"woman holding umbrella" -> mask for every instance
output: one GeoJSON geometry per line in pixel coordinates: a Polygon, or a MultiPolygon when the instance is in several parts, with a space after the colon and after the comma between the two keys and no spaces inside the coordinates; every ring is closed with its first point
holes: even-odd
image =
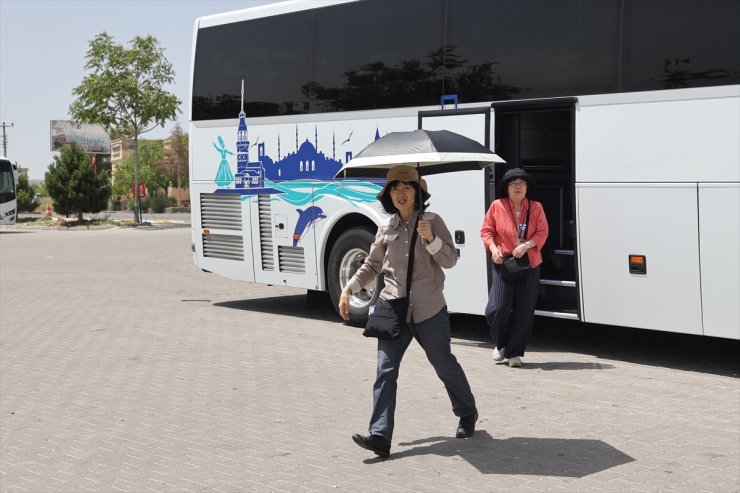
{"type": "Polygon", "coordinates": [[[527,172],[517,167],[506,172],[499,186],[498,194],[500,198],[494,201],[487,212],[480,232],[481,238],[494,263],[491,288],[485,313],[494,345],[493,360],[497,363],[508,362],[509,367],[520,367],[532,328],[539,283],[539,273],[542,260],[541,250],[547,238],[549,229],[543,206],[527,197],[534,192],[534,182],[527,172]],[[518,259],[527,255],[531,267],[520,279],[508,280],[502,277],[501,267],[507,253],[518,259]]]}
{"type": "Polygon", "coordinates": [[[396,165],[388,171],[385,186],[377,197],[383,208],[391,217],[379,227],[368,257],[343,289],[338,304],[340,315],[348,321],[349,296],[383,273],[386,286],[380,294],[382,299],[392,299],[408,296],[410,301],[407,318],[398,338],[387,340],[379,339],[377,349],[377,372],[373,392],[373,409],[369,425],[369,435],[353,434],[353,440],[360,446],[382,457],[388,457],[394,428],[397,384],[401,360],[412,339],[416,339],[445,386],[455,415],[460,418],[456,433],[457,438],[467,438],[473,434],[478,416],[474,398],[463,370],[451,351],[449,318],[443,293],[444,277],[442,268],[451,268],[457,263],[457,255],[450,233],[442,219],[434,213],[423,212],[430,196],[422,179],[420,187],[417,169],[406,165],[396,165]],[[419,241],[415,243],[411,287],[405,286],[413,227],[421,213],[417,227],[419,241]]]}

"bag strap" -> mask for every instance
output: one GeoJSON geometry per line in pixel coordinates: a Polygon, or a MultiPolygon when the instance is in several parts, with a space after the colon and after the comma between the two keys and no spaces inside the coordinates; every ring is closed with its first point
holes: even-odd
{"type": "Polygon", "coordinates": [[[405,296],[410,297],[411,284],[413,271],[413,266],[415,249],[415,245],[418,234],[418,223],[423,211],[420,211],[416,219],[413,231],[410,245],[409,262],[408,261],[407,276],[406,288],[407,292],[405,296]]]}
{"type": "Polygon", "coordinates": [[[408,310],[410,306],[410,301],[411,285],[413,272],[415,245],[418,234],[417,227],[418,229],[418,223],[423,211],[419,211],[415,223],[410,244],[409,261],[408,260],[406,283],[406,296],[409,302],[406,306],[406,311],[404,314],[403,323],[405,323],[408,316],[408,310]]]}
{"type": "Polygon", "coordinates": [[[527,237],[529,232],[529,221],[530,213],[532,206],[532,201],[533,200],[529,199],[529,204],[528,204],[526,216],[525,221],[526,229],[525,227],[524,239],[525,243],[527,241],[527,237]]]}

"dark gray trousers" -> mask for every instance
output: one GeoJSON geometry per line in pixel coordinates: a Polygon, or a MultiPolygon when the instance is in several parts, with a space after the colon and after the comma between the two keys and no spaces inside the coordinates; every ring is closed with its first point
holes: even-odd
{"type": "Polygon", "coordinates": [[[439,313],[424,322],[406,324],[399,338],[394,340],[378,340],[376,380],[373,389],[373,409],[369,426],[369,434],[382,436],[390,441],[393,435],[397,388],[397,382],[402,358],[412,339],[416,339],[425,352],[437,375],[444,384],[452,405],[453,413],[457,416],[467,416],[475,411],[475,400],[464,372],[462,368],[451,351],[449,317],[445,306],[439,313]]]}
{"type": "Polygon", "coordinates": [[[524,355],[531,334],[534,316],[534,311],[538,295],[540,266],[528,271],[526,277],[513,281],[506,281],[502,279],[497,269],[493,268],[492,284],[485,312],[485,316],[488,323],[493,344],[498,348],[505,348],[505,357],[510,358],[524,355]]]}

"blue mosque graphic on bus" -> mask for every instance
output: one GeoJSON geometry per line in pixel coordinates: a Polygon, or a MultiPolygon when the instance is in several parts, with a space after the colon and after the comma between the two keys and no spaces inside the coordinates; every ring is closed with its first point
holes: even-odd
{"type": "MultiPolygon", "coordinates": [[[[213,143],[215,150],[219,152],[221,159],[214,182],[219,187],[215,193],[235,193],[243,195],[270,194],[281,194],[285,191],[277,188],[277,183],[300,180],[332,181],[343,165],[342,161],[336,158],[337,146],[336,136],[332,135],[332,157],[327,156],[324,152],[318,151],[318,126],[314,130],[314,143],[307,140],[299,143],[298,124],[295,129],[295,150],[282,158],[280,134],[277,138],[277,161],[265,154],[265,144],[258,138],[256,142],[250,145],[243,100],[244,93],[242,84],[242,99],[237,130],[236,151],[237,170],[233,176],[226,156],[235,154],[226,149],[223,138],[218,136],[218,143],[213,143]],[[257,145],[257,160],[250,161],[250,148],[257,145]]],[[[352,152],[348,151],[343,155],[346,162],[352,159],[352,152]]],[[[351,130],[348,137],[339,146],[348,143],[352,136],[351,130]]],[[[376,128],[375,140],[379,139],[379,133],[376,128]]]]}

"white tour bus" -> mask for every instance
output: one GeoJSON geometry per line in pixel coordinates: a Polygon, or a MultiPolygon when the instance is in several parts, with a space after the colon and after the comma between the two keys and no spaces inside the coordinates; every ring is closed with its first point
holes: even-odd
{"type": "Polygon", "coordinates": [[[0,225],[15,225],[17,218],[17,199],[16,195],[17,175],[17,171],[10,161],[6,158],[0,156],[0,225]]]}
{"type": "MultiPolygon", "coordinates": [[[[740,339],[740,48],[736,36],[740,20],[740,3],[717,0],[601,0],[393,0],[291,1],[197,19],[194,32],[191,91],[190,183],[195,260],[198,267],[236,280],[330,292],[335,305],[341,288],[365,257],[383,216],[375,197],[383,182],[372,178],[334,179],[338,169],[373,140],[393,131],[449,129],[480,141],[508,162],[489,170],[429,175],[430,210],[442,213],[460,254],[457,266],[447,271],[445,294],[450,312],[483,314],[492,268],[479,236],[482,219],[495,194],[496,182],[509,167],[522,167],[535,176],[551,230],[544,249],[537,314],[596,323],[740,339]]],[[[351,320],[361,324],[379,291],[379,283],[351,298],[351,320]]]]}

